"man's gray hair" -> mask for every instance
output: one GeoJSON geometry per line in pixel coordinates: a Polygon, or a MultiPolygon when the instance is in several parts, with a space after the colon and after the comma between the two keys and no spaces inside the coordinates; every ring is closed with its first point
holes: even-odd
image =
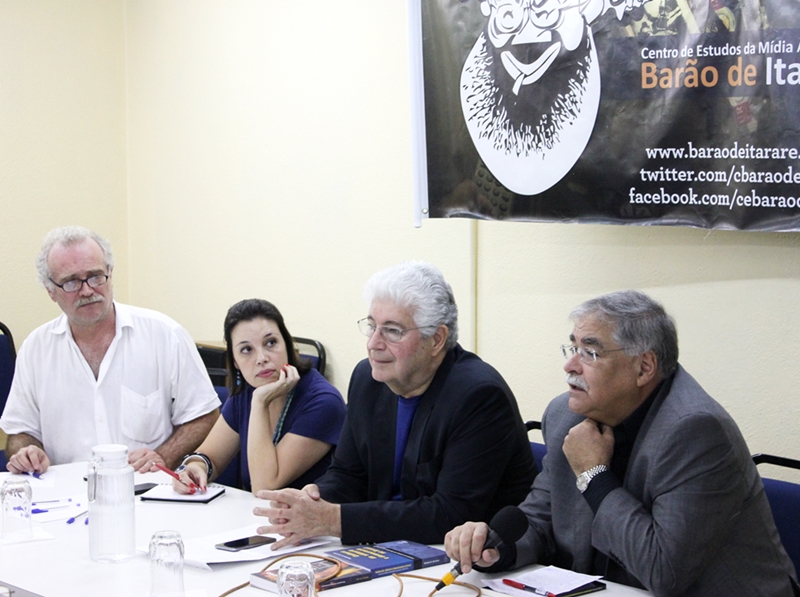
{"type": "Polygon", "coordinates": [[[37,278],[47,289],[53,291],[56,287],[51,281],[51,274],[47,261],[50,250],[56,245],[68,246],[91,239],[98,243],[103,252],[107,271],[114,267],[114,259],[110,243],[98,234],[81,226],[66,226],[51,230],[45,237],[39,254],[36,259],[37,278]]]}
{"type": "Polygon", "coordinates": [[[600,322],[610,324],[613,330],[612,335],[615,342],[630,356],[639,355],[652,350],[657,358],[659,372],[662,378],[669,376],[676,370],[678,362],[678,344],[676,327],[674,321],[665,311],[662,305],[642,292],[630,290],[611,293],[589,300],[580,305],[571,313],[570,318],[574,323],[589,318],[595,318],[600,322]]]}
{"type": "Polygon", "coordinates": [[[368,306],[374,301],[387,301],[395,305],[412,309],[415,328],[419,326],[421,335],[426,338],[433,335],[438,325],[445,325],[449,331],[445,349],[449,350],[456,345],[458,338],[458,310],[451,287],[445,280],[441,271],[433,265],[425,262],[409,261],[380,271],[372,276],[365,287],[364,296],[368,306]]]}

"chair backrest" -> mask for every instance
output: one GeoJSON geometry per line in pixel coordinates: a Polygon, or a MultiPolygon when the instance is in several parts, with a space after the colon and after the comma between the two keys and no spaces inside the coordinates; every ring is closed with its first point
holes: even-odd
{"type": "MultiPolygon", "coordinates": [[[[531,449],[539,472],[543,471],[543,459],[546,454],[547,449],[545,444],[536,442],[530,442],[531,449]]],[[[526,429],[527,431],[536,430],[542,430],[541,422],[532,420],[525,422],[526,429]]]]}
{"type": "Polygon", "coordinates": [[[222,387],[226,386],[228,373],[226,367],[225,358],[225,349],[207,345],[196,345],[198,351],[211,379],[213,385],[222,387]]]}
{"type": "Polygon", "coordinates": [[[319,341],[311,339],[293,336],[296,347],[301,356],[308,358],[316,369],[323,375],[325,374],[326,362],[326,352],[324,347],[319,341]]]}
{"type": "MultiPolygon", "coordinates": [[[[765,490],[781,540],[799,575],[800,573],[800,484],[769,478],[762,478],[765,490]]],[[[800,460],[793,459],[766,454],[756,454],[752,457],[756,464],[770,464],[800,470],[800,460]]]]}
{"type": "Polygon", "coordinates": [[[13,337],[8,327],[0,322],[0,363],[0,414],[2,414],[12,383],[14,373],[16,354],[13,337]]]}
{"type": "MultiPolygon", "coordinates": [[[[214,386],[226,387],[228,374],[226,366],[225,348],[203,344],[197,344],[197,349],[206,368],[214,386]]],[[[323,375],[325,374],[326,362],[326,352],[324,346],[317,340],[299,337],[293,337],[297,349],[301,356],[310,360],[315,368],[323,375]]]]}

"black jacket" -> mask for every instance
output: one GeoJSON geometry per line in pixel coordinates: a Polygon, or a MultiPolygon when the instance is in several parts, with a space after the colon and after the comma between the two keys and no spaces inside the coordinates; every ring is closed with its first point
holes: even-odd
{"type": "Polygon", "coordinates": [[[346,419],[331,467],[317,482],[323,499],[341,504],[342,542],[348,544],[406,539],[426,543],[442,543],[448,530],[467,521],[488,521],[502,506],[519,504],[529,491],[536,472],[526,432],[513,394],[498,372],[475,355],[457,346],[449,351],[417,408],[403,461],[402,482],[403,501],[391,501],[395,446],[397,397],[386,385],[373,380],[369,363],[366,359],[356,366],[350,381],[346,419]]]}

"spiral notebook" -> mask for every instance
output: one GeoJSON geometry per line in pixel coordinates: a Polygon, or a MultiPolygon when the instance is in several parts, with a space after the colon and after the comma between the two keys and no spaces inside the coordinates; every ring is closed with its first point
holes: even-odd
{"type": "Polygon", "coordinates": [[[166,502],[199,503],[206,504],[225,493],[225,486],[214,484],[208,485],[205,493],[197,492],[194,494],[181,494],[176,492],[173,488],[171,483],[163,483],[157,485],[139,496],[142,501],[159,501],[166,502]]]}

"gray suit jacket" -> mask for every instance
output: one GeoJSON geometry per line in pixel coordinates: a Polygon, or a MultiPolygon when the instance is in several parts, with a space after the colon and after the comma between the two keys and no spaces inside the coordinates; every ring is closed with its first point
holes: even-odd
{"type": "Polygon", "coordinates": [[[575,477],[562,451],[563,439],[570,429],[584,419],[568,410],[568,394],[560,395],[549,404],[542,421],[547,448],[542,471],[537,477],[530,493],[521,506],[531,525],[517,545],[516,568],[533,563],[549,563],[588,574],[591,569],[594,548],[605,554],[656,595],[674,597],[679,595],[713,597],[748,596],[791,597],[794,569],[781,544],[760,479],[745,442],[733,419],[680,366],[668,391],[660,392],[647,414],[633,448],[622,488],[614,489],[603,501],[596,516],[575,486],[575,477]]]}

